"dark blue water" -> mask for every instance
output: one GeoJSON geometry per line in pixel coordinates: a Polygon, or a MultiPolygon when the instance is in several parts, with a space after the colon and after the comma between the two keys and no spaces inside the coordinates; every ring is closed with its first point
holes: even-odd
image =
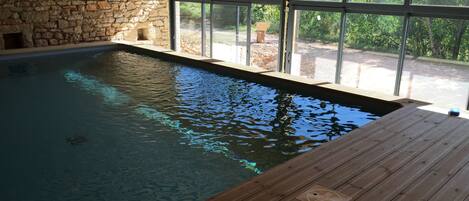
{"type": "Polygon", "coordinates": [[[348,106],[283,91],[247,81],[219,75],[204,70],[180,65],[122,51],[109,51],[26,59],[0,63],[0,200],[12,201],[45,200],[203,200],[300,154],[341,136],[379,117],[380,113],[373,113],[360,106],[348,106]]]}

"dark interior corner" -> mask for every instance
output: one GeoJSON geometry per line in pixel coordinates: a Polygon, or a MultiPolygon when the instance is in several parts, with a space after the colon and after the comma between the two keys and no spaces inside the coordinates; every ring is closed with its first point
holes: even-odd
{"type": "Polygon", "coordinates": [[[139,30],[138,28],[138,36],[137,40],[141,41],[142,40],[148,40],[148,29],[144,28],[140,28],[139,30]]]}
{"type": "Polygon", "coordinates": [[[20,32],[18,33],[13,33],[3,34],[4,45],[5,45],[4,49],[13,49],[24,48],[23,38],[23,34],[20,32]]]}

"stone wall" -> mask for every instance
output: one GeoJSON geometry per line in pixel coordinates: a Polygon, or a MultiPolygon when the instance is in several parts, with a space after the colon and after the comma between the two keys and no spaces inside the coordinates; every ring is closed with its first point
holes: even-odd
{"type": "Polygon", "coordinates": [[[169,43],[169,33],[168,0],[104,0],[99,1],[79,0],[0,0],[0,49],[4,48],[3,34],[22,32],[23,36],[23,42],[25,47],[37,47],[96,41],[125,40],[136,41],[138,36],[137,30],[141,28],[147,39],[152,41],[156,45],[167,47],[169,43]]]}

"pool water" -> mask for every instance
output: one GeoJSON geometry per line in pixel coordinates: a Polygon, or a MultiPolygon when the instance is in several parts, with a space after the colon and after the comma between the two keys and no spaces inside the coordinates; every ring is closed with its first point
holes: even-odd
{"type": "Polygon", "coordinates": [[[371,111],[361,106],[345,105],[288,92],[247,81],[220,75],[203,70],[123,51],[90,51],[85,53],[38,57],[0,62],[0,196],[0,200],[16,201],[67,200],[202,200],[236,185],[304,152],[311,150],[325,142],[333,140],[385,114],[371,111]]]}

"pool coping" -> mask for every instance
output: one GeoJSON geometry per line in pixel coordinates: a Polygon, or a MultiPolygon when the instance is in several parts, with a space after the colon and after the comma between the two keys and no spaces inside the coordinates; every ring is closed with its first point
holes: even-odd
{"type": "Polygon", "coordinates": [[[64,52],[76,52],[102,48],[117,49],[122,49],[155,57],[177,63],[186,64],[223,74],[242,78],[251,81],[286,89],[291,91],[315,96],[320,98],[335,99],[344,101],[350,104],[359,103],[378,109],[389,108],[398,109],[409,104],[417,103],[420,105],[427,105],[431,104],[423,101],[396,96],[349,87],[328,82],[319,81],[299,76],[296,76],[284,73],[271,71],[256,67],[247,66],[223,61],[215,59],[178,52],[165,48],[155,46],[122,41],[99,42],[72,44],[56,46],[4,50],[0,51],[0,61],[5,60],[26,58],[32,56],[36,56],[60,54],[64,52]]]}
{"type": "Polygon", "coordinates": [[[0,50],[0,57],[13,56],[11,55],[20,54],[34,54],[46,52],[51,52],[69,50],[85,48],[101,47],[106,46],[114,46],[118,44],[118,43],[113,42],[106,41],[102,42],[96,42],[84,43],[72,44],[53,46],[42,47],[24,48],[18,49],[4,50],[0,50]]]}

